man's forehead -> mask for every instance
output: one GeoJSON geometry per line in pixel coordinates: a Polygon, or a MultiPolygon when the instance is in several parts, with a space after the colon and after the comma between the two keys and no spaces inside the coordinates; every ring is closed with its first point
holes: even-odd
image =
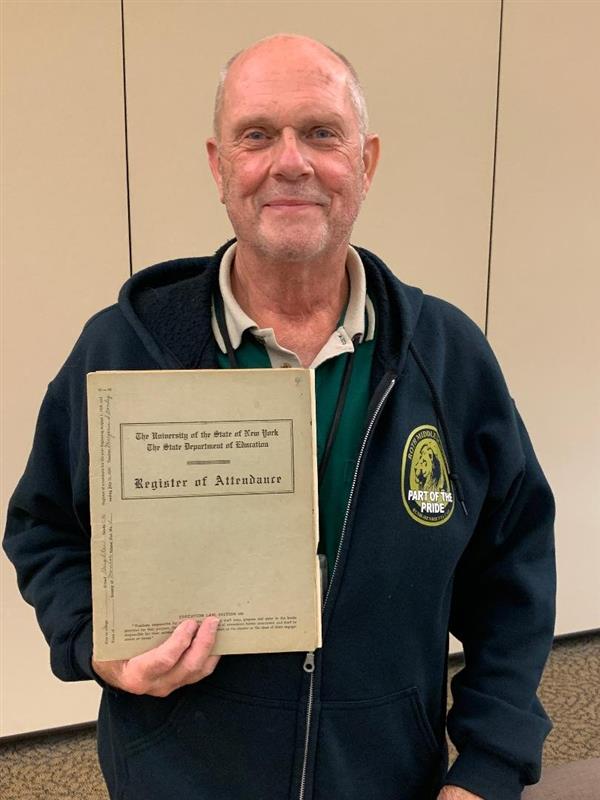
{"type": "Polygon", "coordinates": [[[321,113],[325,110],[338,112],[347,123],[358,122],[359,134],[364,137],[368,125],[364,98],[356,74],[345,57],[316,40],[294,34],[278,34],[260,41],[239,53],[229,61],[222,74],[215,101],[214,126],[215,133],[219,138],[222,124],[229,129],[232,123],[249,112],[275,114],[279,112],[287,119],[298,117],[295,112],[301,105],[310,104],[321,113]]]}
{"type": "Polygon", "coordinates": [[[250,88],[265,89],[270,85],[286,83],[288,91],[298,91],[305,87],[328,87],[332,90],[345,87],[348,79],[348,70],[341,60],[327,48],[319,43],[298,38],[285,39],[281,38],[262,43],[244,52],[231,64],[226,81],[227,91],[246,91],[250,88]]]}

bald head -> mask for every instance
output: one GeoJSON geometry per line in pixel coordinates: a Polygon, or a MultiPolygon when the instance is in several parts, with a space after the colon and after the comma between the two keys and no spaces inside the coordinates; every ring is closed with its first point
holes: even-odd
{"type": "Polygon", "coordinates": [[[225,73],[217,101],[216,136],[208,139],[206,145],[210,168],[239,243],[236,258],[269,263],[278,269],[283,264],[311,264],[320,270],[329,261],[343,267],[354,221],[370,186],[379,156],[379,137],[374,133],[363,134],[367,122],[351,86],[357,85],[348,63],[327,47],[307,37],[279,35],[256,43],[233,58],[225,73]]]}
{"type": "Polygon", "coordinates": [[[368,130],[368,117],[365,97],[356,72],[349,60],[342,54],[316,40],[309,37],[291,34],[277,34],[260,40],[234,55],[226,64],[221,71],[215,98],[213,124],[215,137],[219,141],[221,132],[221,118],[227,95],[228,85],[231,79],[243,72],[244,68],[252,69],[254,56],[271,58],[275,63],[279,60],[288,63],[294,57],[297,61],[305,57],[309,65],[314,66],[316,59],[322,59],[324,74],[328,69],[338,74],[341,80],[345,81],[348,93],[357,118],[361,139],[363,143],[368,130]]]}

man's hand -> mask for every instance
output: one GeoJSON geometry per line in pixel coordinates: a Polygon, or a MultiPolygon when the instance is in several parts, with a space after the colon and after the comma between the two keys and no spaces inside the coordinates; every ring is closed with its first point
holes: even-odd
{"type": "Polygon", "coordinates": [[[177,627],[166,641],[154,649],[128,660],[98,661],[92,658],[92,667],[99,677],[112,686],[137,695],[146,694],[158,697],[165,697],[181,686],[194,683],[210,675],[218,663],[220,656],[210,656],[214,644],[219,620],[214,617],[207,617],[200,626],[194,619],[185,620],[177,627]]]}
{"type": "Polygon", "coordinates": [[[484,800],[484,798],[474,794],[463,788],[452,785],[445,785],[438,795],[437,800],[484,800]]]}

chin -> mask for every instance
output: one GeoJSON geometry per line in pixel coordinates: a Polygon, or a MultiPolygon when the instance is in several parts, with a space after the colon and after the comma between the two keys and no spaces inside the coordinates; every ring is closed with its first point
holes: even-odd
{"type": "Polygon", "coordinates": [[[298,262],[317,259],[336,248],[330,240],[329,232],[324,230],[320,232],[313,229],[309,232],[304,230],[293,233],[289,230],[278,233],[274,233],[267,236],[263,235],[256,238],[252,244],[253,248],[261,254],[265,259],[292,262],[298,262]]]}
{"type": "Polygon", "coordinates": [[[325,251],[323,248],[311,247],[304,243],[299,245],[287,245],[283,244],[276,247],[265,248],[262,252],[265,258],[291,263],[298,262],[298,263],[313,260],[322,256],[325,251]]]}

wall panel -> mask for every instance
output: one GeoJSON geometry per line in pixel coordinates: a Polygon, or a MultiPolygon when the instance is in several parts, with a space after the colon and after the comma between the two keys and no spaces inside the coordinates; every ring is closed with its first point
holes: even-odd
{"type": "MultiPolygon", "coordinates": [[[[3,184],[2,189],[2,497],[4,506],[24,467],[40,402],[49,380],[56,374],[85,322],[96,310],[114,301],[118,287],[129,274],[123,120],[120,4],[115,0],[96,2],[2,2],[3,54],[2,135],[3,184]]],[[[95,719],[99,691],[94,683],[62,684],[50,673],[48,651],[31,609],[18,595],[13,567],[2,554],[1,736],[95,719]]]]}
{"type": "Polygon", "coordinates": [[[600,471],[600,434],[597,417],[600,407],[600,320],[596,301],[600,286],[600,105],[598,101],[598,79],[600,75],[600,2],[566,2],[538,3],[506,2],[504,12],[498,154],[494,223],[489,334],[556,496],[559,584],[557,634],[600,627],[600,509],[597,502],[600,471]]]}
{"type": "Polygon", "coordinates": [[[373,129],[383,138],[382,163],[354,234],[354,241],[377,251],[390,263],[401,278],[457,303],[482,326],[485,309],[500,3],[444,2],[281,2],[154,2],[125,0],[134,269],[168,258],[213,252],[232,232],[218,201],[204,153],[204,142],[211,130],[213,96],[220,67],[232,54],[259,38],[282,30],[314,36],[345,53],[354,63],[365,85],[373,129]]]}

